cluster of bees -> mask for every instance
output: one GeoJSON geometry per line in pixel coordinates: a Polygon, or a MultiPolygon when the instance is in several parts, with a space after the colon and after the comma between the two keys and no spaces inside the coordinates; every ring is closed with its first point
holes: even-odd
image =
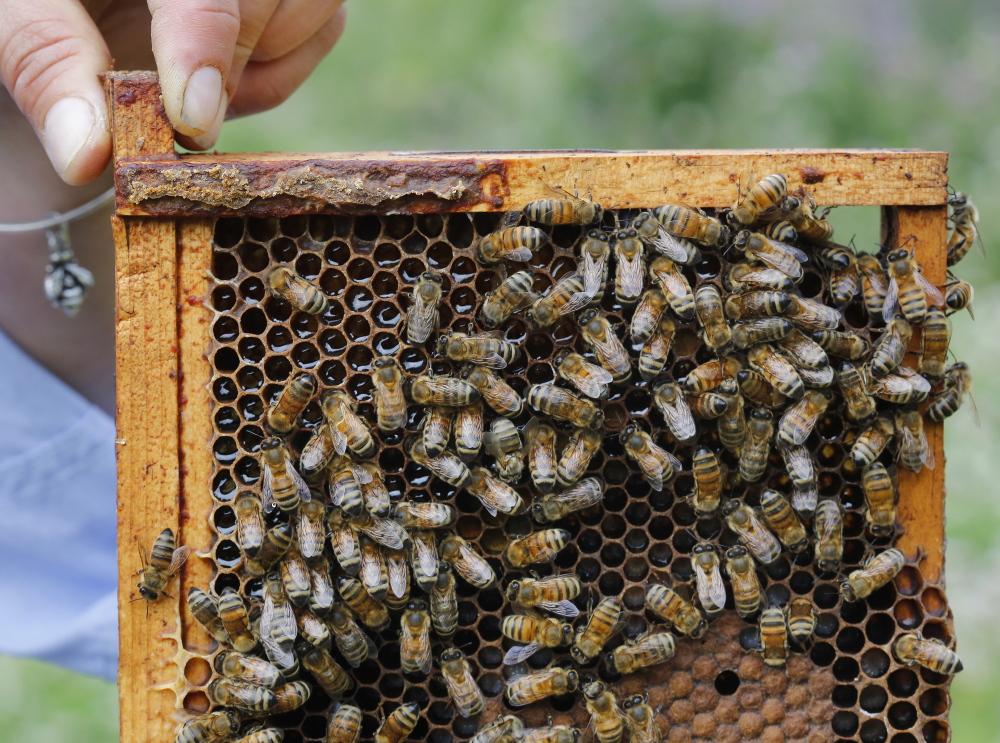
{"type": "MultiPolygon", "coordinates": [[[[511,707],[579,691],[599,743],[619,743],[627,729],[637,743],[661,741],[655,712],[641,695],[623,700],[583,668],[598,663],[618,674],[634,673],[671,659],[679,636],[699,639],[727,603],[726,573],[735,610],[744,618],[759,614],[757,648],[767,665],[783,666],[792,648],[807,648],[817,613],[806,597],[782,607],[766,605],[756,568],[813,545],[818,573],[841,574],[844,511],[838,497],[821,497],[807,439],[840,393],[846,418],[857,430],[845,468],[861,474],[868,533],[885,544],[896,534],[895,462],[914,471],[934,466],[922,416],[938,422],[958,410],[972,385],[966,364],[945,365],[950,336],[948,314],[969,307],[973,290],[957,278],[941,290],[926,279],[906,245],[876,257],[833,242],[833,227],[805,192],[789,193],[785,175],[742,180],[735,206],[714,216],[680,205],[659,206],[607,231],[601,205],[569,194],[526,204],[476,246],[481,264],[501,267],[502,283],[484,297],[477,316],[486,333],[439,332],[442,278],[427,272],[415,284],[404,330],[410,344],[429,347],[460,371],[450,376],[406,376],[393,356],[375,358],[372,375],[377,429],[384,433],[405,430],[408,401],[426,411],[418,431],[404,441],[409,457],[444,482],[477,498],[491,516],[529,514],[543,526],[601,503],[605,484],[583,474],[604,440],[602,399],[638,374],[649,386],[667,427],[658,436],[629,421],[618,438],[653,490],[662,491],[684,464],[659,442],[692,447],[693,507],[699,518],[720,514],[739,541],[728,549],[704,540],[693,548],[694,590],[659,582],[646,585],[645,607],[667,626],[606,651],[628,618],[618,598],[604,598],[574,630],[582,584],[576,574],[509,578],[504,595],[520,612],[503,617],[502,633],[514,643],[503,660],[511,668],[504,696],[511,707]],[[502,377],[521,350],[489,331],[519,312],[535,330],[575,314],[586,355],[563,349],[551,360],[560,383],[532,385],[522,398],[502,377]],[[519,224],[523,219],[540,225],[592,225],[578,242],[578,268],[539,296],[529,269],[505,276],[508,264],[528,261],[549,237],[537,226],[519,224]],[[695,323],[713,357],[677,380],[662,375],[675,335],[683,323],[695,323]],[[721,276],[726,293],[710,282],[693,289],[682,269],[700,262],[708,249],[742,257],[721,276]],[[622,338],[597,306],[609,289],[621,305],[635,307],[627,333],[640,355],[635,369],[622,338]],[[858,296],[882,331],[873,344],[842,326],[840,310],[858,296]],[[797,287],[807,260],[827,273],[829,304],[802,296],[797,287]],[[529,674],[524,663],[539,649],[568,647],[572,662],[529,674]],[[907,364],[913,328],[922,328],[918,363],[907,364]],[[525,481],[525,463],[536,494],[529,503],[512,486],[525,481]],[[765,480],[775,448],[784,464],[784,475],[765,480]],[[538,413],[520,431],[514,423],[526,403],[538,413]],[[758,508],[738,496],[760,483],[758,508]],[[485,449],[493,468],[478,464],[485,449]]],[[[277,743],[284,733],[260,721],[304,704],[314,683],[338,701],[354,686],[349,669],[378,654],[370,633],[385,630],[398,612],[402,671],[427,676],[435,666],[431,635],[445,643],[435,658],[455,709],[466,718],[483,712],[484,697],[461,648],[448,646],[458,626],[457,577],[479,590],[497,584],[497,574],[476,548],[453,530],[457,513],[445,502],[391,501],[378,467],[367,461],[380,447],[352,397],[332,388],[319,396],[324,417],[297,459],[285,440],[319,389],[315,376],[300,372],[273,402],[265,420],[271,435],[260,444],[261,496],[244,492],[233,504],[245,571],[264,580],[260,611],[229,587],[216,597],[194,586],[187,597],[193,616],[224,646],[209,693],[217,708],[180,726],[177,743],[277,743]],[[265,516],[280,511],[285,517],[267,529],[265,516]]],[[[567,529],[544,528],[510,539],[502,555],[506,567],[519,572],[552,562],[571,539],[567,529]]],[[[902,551],[889,546],[838,582],[845,601],[860,601],[891,581],[906,563],[902,551]]],[[[530,729],[510,714],[481,728],[476,743],[576,743],[581,731],[562,724],[530,729]]],[[[139,593],[155,600],[189,553],[164,529],[145,563],[139,593]]],[[[940,641],[905,632],[892,643],[896,659],[944,673],[961,671],[959,658],[940,641]]],[[[322,315],[328,307],[322,291],[286,267],[269,272],[270,290],[303,312],[322,315]]],[[[959,261],[978,238],[975,207],[962,193],[953,195],[948,264],[959,261]]],[[[388,714],[375,736],[377,743],[400,743],[416,727],[420,708],[411,702],[388,714]]],[[[352,743],[360,736],[361,709],[336,701],[329,720],[328,743],[352,743]]]]}

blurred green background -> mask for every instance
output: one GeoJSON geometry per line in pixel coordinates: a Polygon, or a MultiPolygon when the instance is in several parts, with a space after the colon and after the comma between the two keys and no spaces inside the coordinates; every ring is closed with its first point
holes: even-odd
{"type": "MultiPolygon", "coordinates": [[[[1000,646],[996,629],[1000,599],[1000,479],[994,475],[1000,430],[1000,375],[990,373],[1000,354],[994,317],[1000,316],[1000,259],[992,249],[1000,223],[1000,4],[983,0],[804,3],[793,0],[633,0],[625,4],[592,0],[421,1],[349,3],[347,32],[334,52],[289,102],[271,112],[227,125],[219,144],[220,151],[442,149],[856,147],[923,148],[950,152],[950,182],[972,194],[980,209],[989,259],[971,253],[957,272],[976,285],[976,323],[966,314],[954,317],[953,351],[973,366],[980,427],[963,411],[948,422],[948,587],[965,668],[952,687],[954,741],[1000,741],[1000,646]]],[[[0,658],[0,740],[89,743],[117,739],[117,710],[114,686],[32,661],[0,658]]],[[[830,217],[845,240],[855,233],[858,246],[870,246],[878,237],[877,214],[873,209],[839,209],[830,217]]]]}

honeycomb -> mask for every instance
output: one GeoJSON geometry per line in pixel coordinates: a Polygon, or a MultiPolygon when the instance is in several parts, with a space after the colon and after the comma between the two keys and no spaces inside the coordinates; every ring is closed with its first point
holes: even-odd
{"type": "MultiPolygon", "coordinates": [[[[394,355],[408,374],[452,372],[450,362],[405,342],[403,295],[428,268],[445,276],[440,328],[472,332],[482,296],[502,280],[495,269],[479,266],[473,253],[477,239],[496,229],[500,214],[479,213],[405,216],[292,216],[279,219],[219,219],[214,234],[211,349],[215,460],[209,517],[214,531],[215,593],[230,585],[250,600],[261,600],[261,581],[243,573],[231,503],[242,491],[260,492],[258,448],[265,435],[262,421],[269,404],[296,371],[310,370],[324,389],[343,388],[359,401],[359,414],[375,423],[370,373],[375,355],[394,355]],[[302,314],[266,290],[266,275],[275,266],[287,266],[319,285],[330,301],[324,316],[302,314]]],[[[843,603],[834,576],[817,577],[810,548],[757,570],[768,601],[781,606],[794,597],[807,596],[820,612],[812,645],[776,670],[747,648],[757,625],[728,610],[713,622],[703,640],[678,639],[676,655],[667,663],[622,679],[594,665],[583,670],[611,683],[620,696],[647,691],[667,741],[884,741],[948,741],[949,678],[899,664],[888,649],[898,632],[913,631],[951,643],[953,622],[942,588],[924,582],[918,565],[908,565],[895,581],[860,603],[843,603]]],[[[732,546],[737,539],[719,516],[698,519],[686,497],[692,492],[692,446],[675,445],[651,399],[650,386],[637,376],[605,400],[604,444],[589,466],[607,485],[603,503],[552,525],[568,529],[573,538],[552,566],[538,566],[537,573],[576,572],[585,588],[577,603],[584,611],[605,596],[619,597],[630,617],[611,647],[652,627],[652,616],[644,611],[644,585],[649,581],[693,582],[691,550],[701,539],[732,546]],[[636,420],[685,465],[662,492],[653,492],[634,463],[626,458],[617,433],[627,421],[636,420]]],[[[358,687],[347,697],[364,711],[362,735],[371,737],[383,716],[401,703],[416,701],[423,711],[411,739],[442,743],[471,738],[481,724],[511,711],[502,696],[507,670],[501,662],[511,643],[500,635],[501,617],[513,610],[499,588],[521,572],[505,569],[499,557],[509,535],[531,529],[527,517],[490,517],[473,496],[458,492],[409,459],[402,447],[404,432],[375,432],[381,446],[375,458],[393,500],[450,502],[458,511],[456,531],[479,548],[498,575],[497,586],[479,592],[459,579],[459,629],[452,644],[464,650],[488,704],[479,719],[457,717],[439,673],[419,680],[403,677],[397,624],[375,638],[380,651],[353,672],[358,687]]],[[[843,573],[856,569],[874,545],[865,536],[860,475],[841,469],[855,429],[845,422],[838,395],[807,443],[816,460],[821,496],[838,495],[846,510],[843,573]]],[[[567,345],[588,357],[572,316],[536,333],[517,315],[500,327],[501,335],[525,351],[503,374],[516,391],[555,379],[551,358],[567,345]]],[[[573,250],[583,227],[544,227],[551,240],[530,260],[539,293],[576,268],[573,250]]],[[[270,719],[285,730],[285,743],[324,740],[330,700],[317,688],[304,708],[270,719]]],[[[571,722],[585,730],[590,719],[576,694],[517,709],[528,725],[571,722]]],[[[681,323],[664,374],[677,379],[711,357],[693,322],[681,323]]],[[[683,269],[693,289],[704,283],[718,284],[729,263],[721,253],[706,248],[701,264],[683,269]]],[[[183,705],[191,711],[206,711],[213,655],[191,684],[183,705]]],[[[288,442],[298,452],[322,418],[316,395],[288,442]]],[[[620,337],[632,314],[606,290],[601,304],[620,337]]],[[[868,314],[859,298],[843,311],[846,325],[870,339],[868,314]]],[[[570,661],[568,649],[539,651],[527,664],[533,668],[570,661]]],[[[824,280],[809,267],[799,289],[804,296],[824,299],[824,280]]],[[[780,456],[773,450],[765,485],[784,478],[780,456]]],[[[700,440],[719,450],[715,427],[699,421],[700,440]]],[[[415,431],[422,412],[411,404],[406,429],[415,431]]],[[[747,489],[745,502],[757,506],[760,485],[747,489]]],[[[609,225],[636,213],[623,210],[606,215],[609,225]]],[[[527,501],[532,497],[530,482],[517,489],[527,501]]],[[[527,405],[515,424],[522,426],[531,415],[527,405]]],[[[723,461],[732,468],[736,460],[722,449],[723,461]]],[[[628,348],[637,359],[641,345],[628,348]]]]}

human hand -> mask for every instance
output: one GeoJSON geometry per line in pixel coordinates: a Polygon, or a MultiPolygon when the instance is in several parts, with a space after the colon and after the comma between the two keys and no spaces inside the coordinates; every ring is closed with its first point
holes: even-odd
{"type": "Polygon", "coordinates": [[[103,172],[111,153],[107,105],[98,74],[112,68],[112,59],[118,69],[151,68],[154,61],[159,72],[165,109],[184,146],[198,150],[213,146],[224,118],[265,110],[280,104],[301,84],[341,36],[344,24],[343,0],[147,0],[0,0],[0,78],[35,130],[57,172],[68,184],[77,185],[91,181],[103,172]]]}

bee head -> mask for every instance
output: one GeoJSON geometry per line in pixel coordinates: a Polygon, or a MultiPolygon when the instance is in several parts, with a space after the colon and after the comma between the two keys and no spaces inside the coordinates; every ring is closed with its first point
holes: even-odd
{"type": "Polygon", "coordinates": [[[968,199],[967,194],[959,191],[947,197],[947,203],[954,208],[961,208],[966,206],[968,199]]]}
{"type": "Polygon", "coordinates": [[[594,680],[587,683],[586,682],[583,688],[583,694],[587,699],[592,701],[594,700],[603,693],[606,687],[602,682],[594,680]]]}
{"type": "Polygon", "coordinates": [[[801,202],[797,198],[789,196],[785,198],[782,204],[782,209],[786,211],[793,211],[797,210],[800,206],[801,202]]]}
{"type": "Polygon", "coordinates": [[[545,517],[544,509],[541,502],[534,502],[531,507],[531,511],[532,515],[537,522],[544,523],[548,520],[545,517]]]}
{"type": "Polygon", "coordinates": [[[706,619],[701,618],[696,627],[691,633],[691,637],[694,639],[698,639],[704,635],[707,629],[708,624],[706,619]]]}
{"type": "Polygon", "coordinates": [[[743,229],[738,232],[735,237],[733,243],[734,247],[741,249],[745,248],[747,245],[751,234],[749,230],[743,229]]]}
{"type": "Polygon", "coordinates": [[[514,579],[508,586],[506,592],[508,600],[513,602],[517,599],[520,588],[520,581],[514,579]]]}
{"type": "Polygon", "coordinates": [[[623,429],[619,437],[620,441],[623,443],[634,434],[638,431],[638,426],[634,423],[628,423],[623,429]]]}
{"type": "Polygon", "coordinates": [[[760,407],[752,411],[751,417],[757,420],[773,420],[773,415],[770,410],[760,407]]]}
{"type": "Polygon", "coordinates": [[[439,284],[442,284],[442,278],[439,274],[430,272],[425,272],[421,277],[423,280],[432,281],[439,284]]]}
{"type": "Polygon", "coordinates": [[[872,535],[877,538],[892,537],[895,528],[891,525],[873,525],[870,529],[872,535]]]}
{"type": "Polygon", "coordinates": [[[596,317],[598,313],[596,309],[590,309],[585,312],[578,318],[578,323],[580,327],[585,327],[596,317]]]}
{"type": "Polygon", "coordinates": [[[608,238],[607,234],[600,230],[590,230],[587,234],[588,239],[594,239],[603,242],[608,242],[608,238]]]}
{"type": "Polygon", "coordinates": [[[722,507],[722,512],[724,516],[728,516],[737,510],[741,505],[739,501],[734,499],[732,499],[725,502],[722,507]]]}
{"type": "Polygon", "coordinates": [[[702,542],[695,545],[692,551],[695,554],[701,554],[705,553],[714,552],[714,547],[709,543],[702,542]]]}
{"type": "Polygon", "coordinates": [[[839,585],[841,593],[843,594],[845,600],[849,602],[854,602],[858,600],[858,598],[852,585],[849,580],[843,580],[839,585]]]}
{"type": "Polygon", "coordinates": [[[141,597],[145,599],[154,601],[158,599],[159,594],[143,586],[143,583],[137,584],[138,591],[141,597]]]}
{"type": "Polygon", "coordinates": [[[282,440],[278,437],[270,437],[263,440],[260,445],[261,451],[266,451],[276,449],[282,447],[282,440]]]}
{"type": "Polygon", "coordinates": [[[554,357],[553,362],[556,367],[560,366],[563,361],[573,352],[571,348],[564,348],[554,357]]]}
{"type": "Polygon", "coordinates": [[[562,644],[564,645],[569,644],[573,640],[574,634],[574,630],[572,626],[568,623],[563,623],[561,628],[562,632],[562,644]]]}
{"type": "Polygon", "coordinates": [[[726,554],[728,559],[732,560],[746,556],[747,552],[746,548],[741,545],[737,545],[732,547],[728,550],[726,554]]]}
{"type": "Polygon", "coordinates": [[[443,652],[441,656],[441,663],[447,663],[460,660],[464,657],[462,651],[457,648],[451,648],[443,652]]]}

